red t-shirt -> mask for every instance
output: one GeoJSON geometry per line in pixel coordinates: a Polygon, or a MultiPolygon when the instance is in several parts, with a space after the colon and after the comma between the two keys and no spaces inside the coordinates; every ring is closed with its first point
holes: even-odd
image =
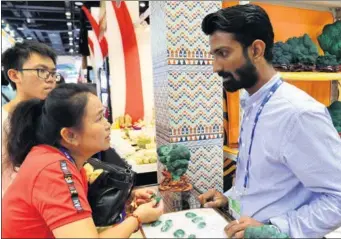
{"type": "Polygon", "coordinates": [[[19,172],[11,185],[5,193],[2,203],[2,238],[54,238],[52,230],[72,222],[91,217],[91,209],[86,197],[88,189],[86,175],[83,168],[80,172],[76,166],[65,157],[58,149],[45,145],[39,145],[32,149],[21,166],[19,172]]]}

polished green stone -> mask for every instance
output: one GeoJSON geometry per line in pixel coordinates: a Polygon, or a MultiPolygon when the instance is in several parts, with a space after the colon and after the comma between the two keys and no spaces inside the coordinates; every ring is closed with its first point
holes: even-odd
{"type": "Polygon", "coordinates": [[[201,229],[206,227],[206,223],[205,222],[201,222],[198,224],[198,228],[201,229]]]}
{"type": "Polygon", "coordinates": [[[155,227],[159,226],[162,222],[163,221],[158,221],[160,220],[154,222],[150,225],[153,227],[155,227]]]}
{"type": "Polygon", "coordinates": [[[196,235],[192,234],[191,234],[187,237],[190,238],[196,238],[196,235]]]}
{"type": "Polygon", "coordinates": [[[196,217],[193,219],[192,220],[193,223],[197,223],[203,221],[204,221],[203,217],[196,217]]]}
{"type": "Polygon", "coordinates": [[[184,230],[180,229],[179,229],[177,230],[173,233],[173,234],[175,238],[182,238],[186,235],[185,234],[184,230]]]}
{"type": "Polygon", "coordinates": [[[162,226],[161,231],[163,232],[167,232],[173,225],[173,224],[172,220],[166,220],[164,225],[162,226]]]}
{"type": "Polygon", "coordinates": [[[193,218],[197,216],[196,214],[191,212],[188,212],[184,215],[188,218],[193,218]]]}

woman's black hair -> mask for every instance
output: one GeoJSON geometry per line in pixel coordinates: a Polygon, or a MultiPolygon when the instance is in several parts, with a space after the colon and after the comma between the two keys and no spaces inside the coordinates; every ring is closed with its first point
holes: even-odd
{"type": "Polygon", "coordinates": [[[61,137],[60,132],[62,128],[67,127],[81,128],[89,93],[96,95],[92,88],[89,87],[85,84],[71,84],[61,84],[51,91],[46,100],[33,99],[22,102],[18,105],[10,116],[10,125],[8,135],[7,148],[9,157],[14,167],[19,167],[23,162],[25,158],[32,148],[33,147],[40,144],[45,144],[56,147],[60,146],[61,137]]]}

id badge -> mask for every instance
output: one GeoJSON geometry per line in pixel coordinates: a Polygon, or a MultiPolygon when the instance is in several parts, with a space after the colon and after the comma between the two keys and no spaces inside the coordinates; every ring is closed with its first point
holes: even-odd
{"type": "Polygon", "coordinates": [[[231,194],[228,198],[229,206],[229,212],[235,219],[239,219],[241,215],[241,205],[240,201],[241,197],[241,193],[237,191],[235,187],[233,187],[232,190],[231,194]]]}

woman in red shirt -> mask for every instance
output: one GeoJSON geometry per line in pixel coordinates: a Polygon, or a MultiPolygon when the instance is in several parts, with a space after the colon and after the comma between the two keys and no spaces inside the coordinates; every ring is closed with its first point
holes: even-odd
{"type": "MultiPolygon", "coordinates": [[[[8,152],[14,167],[21,167],[17,176],[4,195],[2,205],[2,238],[9,238],[95,238],[104,237],[116,238],[128,238],[141,224],[157,220],[163,211],[163,202],[156,207],[154,201],[140,205],[133,214],[118,225],[98,234],[91,215],[91,209],[87,200],[87,180],[83,165],[85,161],[93,155],[109,148],[110,138],[110,125],[103,116],[103,107],[100,101],[93,91],[85,85],[77,84],[64,84],[51,91],[46,100],[33,99],[19,104],[11,116],[10,123],[11,130],[8,136],[8,152]]],[[[145,194],[141,192],[134,195],[136,196],[145,194]]]]}

